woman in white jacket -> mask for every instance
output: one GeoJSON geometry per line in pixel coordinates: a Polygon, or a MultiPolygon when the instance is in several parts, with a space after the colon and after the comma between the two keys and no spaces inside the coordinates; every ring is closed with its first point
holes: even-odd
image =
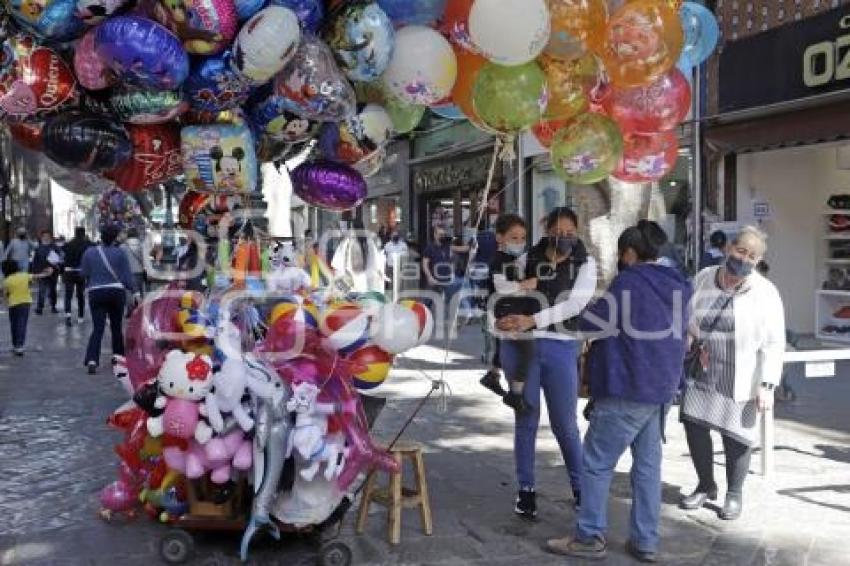
{"type": "Polygon", "coordinates": [[[695,277],[689,332],[699,351],[699,370],[687,376],[681,411],[691,455],[699,481],[696,491],[682,500],[681,507],[690,510],[701,508],[707,499],[717,499],[717,487],[713,475],[713,450],[709,430],[719,431],[722,436],[726,460],[727,493],[720,517],[727,520],[738,519],[742,510],[742,487],[748,472],[752,447],[757,442],[759,415],[772,406],[773,389],[780,381],[785,345],[785,324],[783,303],[774,285],[754,270],[766,251],[766,237],[760,230],[746,226],[731,243],[725,262],[718,266],[704,269],[695,277]]]}

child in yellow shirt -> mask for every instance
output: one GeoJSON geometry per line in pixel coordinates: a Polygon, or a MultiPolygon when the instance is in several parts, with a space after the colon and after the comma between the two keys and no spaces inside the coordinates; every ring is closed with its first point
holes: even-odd
{"type": "Polygon", "coordinates": [[[14,354],[18,356],[23,356],[29,312],[32,301],[32,296],[30,290],[30,283],[33,279],[37,279],[49,276],[52,272],[52,268],[48,268],[41,274],[32,274],[20,271],[18,264],[15,260],[5,260],[2,265],[2,271],[4,276],[3,287],[8,308],[14,354]]]}

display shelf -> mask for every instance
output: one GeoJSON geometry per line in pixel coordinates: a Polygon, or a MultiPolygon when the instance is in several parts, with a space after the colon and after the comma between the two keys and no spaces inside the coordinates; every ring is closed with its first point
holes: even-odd
{"type": "Polygon", "coordinates": [[[823,263],[830,265],[850,265],[850,258],[845,259],[835,258],[826,258],[823,263]]]}
{"type": "Polygon", "coordinates": [[[824,290],[822,289],[817,291],[818,295],[828,296],[843,297],[847,298],[850,297],[850,290],[824,290]]]}
{"type": "Polygon", "coordinates": [[[830,241],[839,241],[850,240],[850,233],[834,233],[830,234],[824,235],[824,239],[830,241]]]}
{"type": "Polygon", "coordinates": [[[819,340],[827,343],[831,342],[835,343],[846,344],[850,343],[850,334],[845,335],[827,334],[818,331],[815,336],[819,340]]]}

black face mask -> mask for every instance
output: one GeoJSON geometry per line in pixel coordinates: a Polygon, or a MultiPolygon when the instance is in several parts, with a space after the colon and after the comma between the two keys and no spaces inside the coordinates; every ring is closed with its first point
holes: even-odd
{"type": "Polygon", "coordinates": [[[393,235],[392,238],[391,238],[394,243],[398,243],[400,239],[400,236],[396,235],[393,235]]]}
{"type": "Polygon", "coordinates": [[[578,239],[574,236],[559,236],[555,238],[555,248],[559,255],[566,256],[571,254],[578,242],[578,239]]]}
{"type": "Polygon", "coordinates": [[[443,236],[440,240],[441,243],[445,246],[450,245],[453,239],[451,236],[443,236]]]}
{"type": "Polygon", "coordinates": [[[629,264],[628,264],[622,260],[618,260],[617,264],[617,268],[618,272],[622,272],[629,267],[629,264]]]}

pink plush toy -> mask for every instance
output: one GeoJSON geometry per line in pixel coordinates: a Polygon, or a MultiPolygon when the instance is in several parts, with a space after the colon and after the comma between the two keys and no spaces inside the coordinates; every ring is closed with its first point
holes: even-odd
{"type": "Polygon", "coordinates": [[[163,454],[166,464],[170,469],[180,472],[190,479],[197,479],[211,471],[211,480],[217,484],[223,484],[231,479],[232,469],[244,471],[249,470],[252,465],[252,446],[250,441],[241,430],[237,429],[221,437],[212,438],[204,447],[194,440],[190,441],[188,450],[184,451],[174,446],[163,448],[163,454]]]}

